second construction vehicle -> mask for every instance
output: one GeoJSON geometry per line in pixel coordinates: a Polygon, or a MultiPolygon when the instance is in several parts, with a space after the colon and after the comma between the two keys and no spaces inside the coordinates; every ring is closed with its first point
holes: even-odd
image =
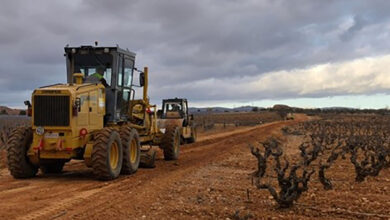
{"type": "Polygon", "coordinates": [[[196,142],[197,136],[197,128],[195,124],[193,115],[189,114],[188,102],[187,99],[181,98],[175,98],[171,99],[164,99],[162,102],[162,110],[159,111],[159,127],[163,128],[169,126],[181,127],[181,143],[192,143],[196,142]]]}
{"type": "Polygon", "coordinates": [[[148,67],[139,72],[134,66],[135,62],[135,53],[116,47],[104,47],[83,46],[79,47],[66,47],[65,52],[67,71],[67,83],[47,86],[36,89],[32,95],[32,103],[25,101],[32,119],[31,127],[23,127],[15,129],[12,133],[7,144],[8,167],[12,176],[16,178],[27,178],[35,176],[40,168],[43,173],[58,173],[62,171],[64,164],[72,159],[84,160],[87,166],[92,168],[94,174],[98,179],[105,180],[115,179],[121,174],[131,174],[136,172],[143,158],[153,166],[155,153],[151,150],[143,150],[140,145],[158,145],[164,152],[165,160],[172,160],[177,159],[180,145],[181,127],[171,123],[162,129],[157,128],[157,115],[156,106],[149,103],[148,93],[148,67]],[[134,99],[136,89],[142,90],[142,98],[134,99]]]}

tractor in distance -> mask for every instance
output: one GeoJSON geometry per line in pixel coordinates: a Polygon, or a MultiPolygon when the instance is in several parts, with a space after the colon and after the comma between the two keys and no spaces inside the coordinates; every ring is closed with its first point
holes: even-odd
{"type": "Polygon", "coordinates": [[[153,167],[155,155],[152,147],[144,148],[146,146],[158,145],[164,152],[165,160],[173,160],[178,158],[180,143],[181,128],[172,124],[160,130],[157,126],[157,106],[149,104],[148,91],[148,70],[147,66],[141,72],[134,67],[136,54],[118,47],[102,47],[94,46],[65,47],[65,53],[67,72],[67,83],[41,87],[35,90],[32,95],[32,103],[25,101],[32,118],[32,127],[21,127],[14,130],[10,136],[7,146],[8,169],[14,178],[27,178],[34,177],[40,168],[43,173],[58,173],[62,171],[64,164],[72,159],[84,160],[87,166],[91,167],[96,178],[102,180],[109,180],[117,178],[121,174],[131,174],[137,171],[144,157],[146,166],[153,167]],[[97,72],[98,68],[103,69],[102,81],[89,83],[87,77],[97,72]],[[135,92],[139,90],[143,90],[143,98],[135,99],[135,92]]]}
{"type": "Polygon", "coordinates": [[[169,126],[181,127],[181,143],[194,143],[197,138],[197,128],[194,121],[194,116],[189,114],[188,101],[184,98],[175,98],[171,99],[164,99],[162,102],[162,109],[158,111],[159,121],[159,127],[163,128],[169,126]]]}

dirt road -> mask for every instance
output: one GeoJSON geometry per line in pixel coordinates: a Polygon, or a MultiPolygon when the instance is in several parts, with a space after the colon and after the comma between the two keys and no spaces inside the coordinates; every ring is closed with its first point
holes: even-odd
{"type": "Polygon", "coordinates": [[[66,166],[62,175],[40,175],[36,178],[25,180],[14,180],[5,169],[0,170],[0,219],[191,219],[195,218],[210,219],[233,219],[236,212],[241,216],[249,215],[254,218],[271,217],[296,217],[310,219],[316,211],[297,212],[275,210],[275,205],[267,192],[256,190],[250,183],[250,174],[255,170],[256,160],[249,153],[248,144],[263,140],[271,135],[280,135],[280,128],[286,125],[293,124],[306,118],[301,117],[294,121],[277,122],[228,132],[209,135],[204,134],[197,143],[185,146],[181,149],[180,160],[165,162],[160,151],[155,169],[140,169],[136,174],[129,176],[123,176],[114,181],[106,182],[97,181],[93,179],[92,171],[84,166],[83,162],[73,162],[66,166]],[[248,202],[247,191],[250,197],[248,202]]]}
{"type": "MultiPolygon", "coordinates": [[[[0,171],[0,219],[36,219],[57,218],[61,219],[74,218],[120,218],[153,218],[212,217],[231,214],[234,210],[230,211],[226,210],[197,212],[204,208],[198,193],[209,193],[210,187],[203,188],[204,182],[215,181],[218,173],[203,173],[204,167],[212,167],[241,151],[248,151],[247,146],[248,141],[252,141],[267,135],[292,122],[277,122],[250,128],[245,128],[223,133],[202,136],[197,143],[183,146],[179,161],[164,161],[160,152],[155,169],[140,169],[136,174],[129,176],[123,176],[112,182],[103,182],[94,180],[91,170],[85,167],[82,162],[74,162],[66,166],[62,175],[40,175],[36,178],[25,180],[14,180],[5,169],[0,171]],[[195,191],[189,192],[186,188],[190,186],[199,188],[195,191]],[[190,209],[198,210],[194,214],[190,209]],[[187,191],[181,195],[181,190],[187,191]]],[[[251,170],[243,170],[243,182],[251,170]]]]}

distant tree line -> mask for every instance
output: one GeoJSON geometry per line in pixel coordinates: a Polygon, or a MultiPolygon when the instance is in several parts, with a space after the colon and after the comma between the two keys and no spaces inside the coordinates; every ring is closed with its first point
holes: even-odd
{"type": "MultiPolygon", "coordinates": [[[[337,108],[302,108],[292,107],[285,105],[281,105],[279,104],[269,108],[253,107],[248,110],[251,112],[274,112],[278,113],[281,117],[285,116],[289,113],[301,113],[309,115],[330,114],[338,114],[342,113],[347,114],[373,114],[386,115],[390,115],[390,109],[386,108],[380,109],[365,109],[345,108],[341,108],[343,107],[337,108]]],[[[213,113],[236,112],[241,112],[238,110],[233,109],[229,110],[226,109],[220,112],[216,111],[212,108],[207,108],[206,112],[202,112],[205,113],[213,113]]],[[[196,113],[202,114],[201,110],[199,108],[196,113]]]]}
{"type": "Polygon", "coordinates": [[[326,109],[321,109],[317,108],[313,109],[306,109],[294,108],[292,112],[299,113],[304,113],[309,115],[328,114],[337,114],[341,113],[354,114],[373,114],[386,115],[390,115],[390,110],[388,109],[355,109],[343,108],[337,109],[339,108],[332,109],[334,108],[326,109]]]}

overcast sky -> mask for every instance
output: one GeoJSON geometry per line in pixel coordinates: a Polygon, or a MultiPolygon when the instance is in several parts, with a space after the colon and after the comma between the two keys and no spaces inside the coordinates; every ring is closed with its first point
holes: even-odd
{"type": "Polygon", "coordinates": [[[162,98],[177,97],[187,97],[194,106],[237,106],[245,104],[270,105],[283,102],[303,107],[346,106],[366,108],[379,108],[387,106],[390,101],[390,12],[390,1],[386,0],[249,0],[124,0],[32,1],[4,0],[0,8],[0,105],[20,107],[25,99],[29,99],[33,89],[40,86],[66,81],[65,64],[62,48],[67,44],[74,46],[92,44],[97,40],[101,46],[119,45],[137,53],[136,64],[139,68],[145,65],[150,67],[150,98],[159,105],[162,98]]]}

